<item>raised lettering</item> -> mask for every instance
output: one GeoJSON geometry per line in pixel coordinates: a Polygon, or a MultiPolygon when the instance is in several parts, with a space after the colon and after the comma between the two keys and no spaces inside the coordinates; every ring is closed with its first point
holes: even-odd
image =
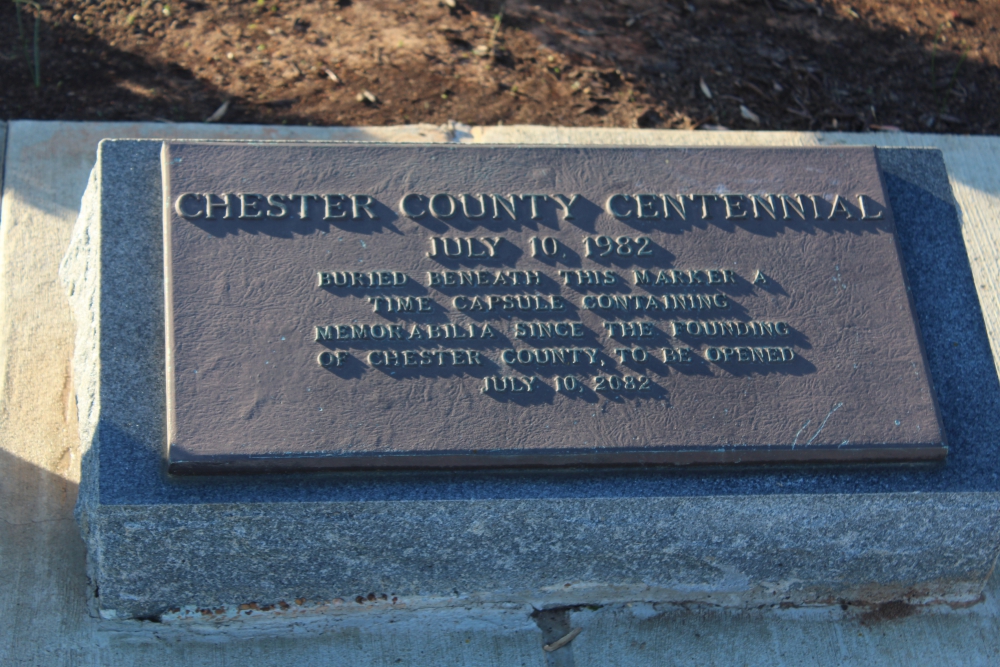
{"type": "Polygon", "coordinates": [[[576,219],[572,213],[572,208],[581,196],[578,194],[573,194],[567,199],[566,195],[559,194],[555,194],[551,197],[561,206],[563,213],[563,220],[570,221],[576,219]]]}
{"type": "Polygon", "coordinates": [[[193,193],[182,193],[175,201],[175,211],[180,216],[187,219],[192,219],[204,216],[206,214],[200,208],[192,213],[187,209],[184,208],[184,200],[187,198],[197,198],[203,196],[193,193]]]}

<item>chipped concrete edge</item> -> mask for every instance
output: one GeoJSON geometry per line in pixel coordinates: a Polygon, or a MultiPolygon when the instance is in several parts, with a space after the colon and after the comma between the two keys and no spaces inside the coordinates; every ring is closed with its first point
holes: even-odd
{"type": "Polygon", "coordinates": [[[649,618],[667,613],[698,613],[747,614],[764,617],[773,616],[789,621],[816,621],[839,622],[859,620],[891,611],[899,616],[943,617],[964,613],[991,613],[982,607],[985,594],[965,600],[898,600],[885,603],[793,604],[773,602],[751,606],[729,606],[723,601],[711,602],[680,597],[670,600],[651,601],[641,594],[630,601],[595,601],[555,606],[519,602],[480,602],[469,596],[415,600],[374,598],[350,600],[339,598],[324,602],[296,600],[269,605],[254,603],[220,605],[212,608],[189,606],[174,609],[156,618],[120,619],[111,613],[101,613],[101,626],[107,631],[139,636],[152,633],[160,640],[197,638],[203,640],[286,636],[292,627],[296,634],[320,635],[334,628],[357,627],[399,627],[406,624],[447,623],[466,625],[484,625],[497,632],[536,625],[539,615],[572,615],[615,612],[627,609],[638,610],[640,615],[649,618]]]}

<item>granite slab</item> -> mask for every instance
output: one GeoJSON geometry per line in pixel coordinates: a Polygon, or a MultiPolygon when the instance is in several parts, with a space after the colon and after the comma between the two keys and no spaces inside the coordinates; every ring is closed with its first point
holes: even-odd
{"type": "Polygon", "coordinates": [[[62,269],[78,326],[74,371],[84,454],[78,516],[87,547],[95,610],[107,616],[149,617],[183,605],[268,604],[299,598],[312,600],[405,598],[411,605],[448,599],[552,605],[632,601],[710,601],[741,606],[779,600],[794,604],[939,599],[969,601],[978,597],[995,561],[1000,540],[997,516],[1000,465],[994,457],[1000,390],[941,155],[932,149],[878,150],[949,449],[947,463],[669,470],[657,468],[544,471],[397,471],[184,478],[169,476],[164,465],[165,425],[161,141],[104,141],[62,269]]]}

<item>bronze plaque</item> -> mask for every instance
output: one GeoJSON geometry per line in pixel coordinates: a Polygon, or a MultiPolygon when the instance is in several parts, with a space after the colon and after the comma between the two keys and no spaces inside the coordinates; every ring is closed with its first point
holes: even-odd
{"type": "Polygon", "coordinates": [[[910,461],[943,458],[947,450],[901,262],[894,224],[874,148],[744,149],[167,142],[163,146],[169,471],[176,473],[416,467],[477,467],[828,461],[910,461]]]}

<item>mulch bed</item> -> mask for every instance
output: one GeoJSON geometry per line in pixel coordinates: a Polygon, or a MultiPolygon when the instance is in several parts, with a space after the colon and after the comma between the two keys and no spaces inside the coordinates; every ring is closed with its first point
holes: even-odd
{"type": "Polygon", "coordinates": [[[571,126],[858,131],[899,129],[918,132],[997,133],[1000,123],[1000,0],[854,0],[851,4],[826,0],[540,0],[533,2],[486,0],[237,0],[226,2],[161,2],[116,0],[21,2],[20,25],[13,0],[0,0],[0,119],[141,120],[332,125],[376,125],[454,120],[471,124],[527,123],[571,126]],[[39,66],[35,69],[35,20],[39,66]]]}

